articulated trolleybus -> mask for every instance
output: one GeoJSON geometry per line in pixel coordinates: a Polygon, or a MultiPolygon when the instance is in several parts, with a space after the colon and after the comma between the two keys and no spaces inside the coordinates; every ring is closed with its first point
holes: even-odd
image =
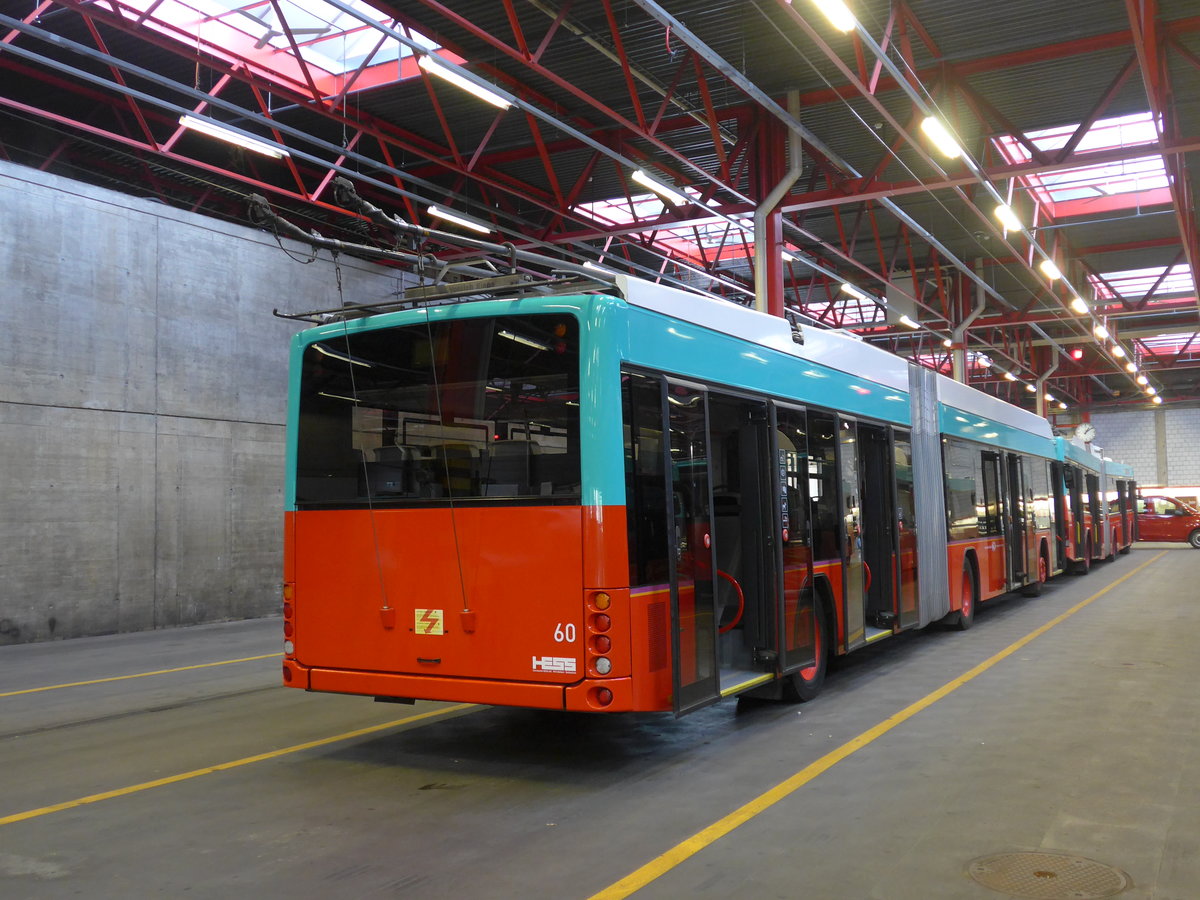
{"type": "MultiPolygon", "coordinates": [[[[606,293],[469,301],[344,319],[301,332],[294,340],[288,423],[284,683],[294,687],[403,701],[427,699],[584,711],[688,711],[733,694],[808,700],[821,688],[828,658],[937,620],[969,628],[978,603],[1015,588],[1037,593],[1045,579],[1113,546],[1100,457],[1055,438],[1046,420],[841,333],[807,328],[735,305],[620,276],[606,293]]],[[[1135,494],[1123,477],[1124,504],[1135,494]]]]}

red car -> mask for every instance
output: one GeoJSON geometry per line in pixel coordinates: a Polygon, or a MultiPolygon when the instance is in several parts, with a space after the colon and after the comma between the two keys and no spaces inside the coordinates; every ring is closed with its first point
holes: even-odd
{"type": "Polygon", "coordinates": [[[1147,496],[1138,499],[1138,536],[1140,541],[1177,541],[1189,543],[1192,547],[1200,549],[1200,512],[1177,499],[1161,496],[1147,496]]]}

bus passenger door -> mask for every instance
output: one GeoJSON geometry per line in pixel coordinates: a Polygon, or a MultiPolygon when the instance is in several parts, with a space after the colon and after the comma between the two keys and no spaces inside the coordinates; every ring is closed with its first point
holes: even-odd
{"type": "Polygon", "coordinates": [[[679,715],[720,699],[718,678],[714,578],[715,572],[709,467],[707,393],[703,389],[667,382],[669,440],[666,447],[671,499],[668,505],[669,528],[672,544],[671,587],[674,708],[679,715]]]}
{"type": "Polygon", "coordinates": [[[838,416],[838,429],[839,468],[841,475],[841,501],[840,516],[843,534],[842,550],[844,622],[845,626],[845,642],[847,650],[866,644],[864,590],[865,585],[861,535],[863,522],[863,514],[858,445],[858,430],[856,420],[838,416]]]}
{"type": "Polygon", "coordinates": [[[813,557],[809,517],[809,485],[810,471],[806,416],[804,410],[777,405],[775,411],[774,449],[777,469],[778,519],[776,526],[782,546],[778,619],[781,625],[781,636],[778,642],[780,671],[785,674],[813,664],[816,657],[816,640],[815,600],[812,569],[813,557]]]}
{"type": "Polygon", "coordinates": [[[897,576],[898,566],[896,536],[898,512],[895,496],[896,454],[888,428],[859,422],[858,429],[858,447],[861,493],[860,501],[861,509],[859,541],[865,579],[863,591],[865,608],[865,637],[868,642],[893,634],[897,618],[897,576]]]}
{"type": "Polygon", "coordinates": [[[911,439],[908,432],[896,429],[894,433],[894,445],[899,573],[899,593],[898,612],[900,628],[904,628],[917,624],[919,617],[919,588],[917,554],[917,527],[915,492],[912,463],[912,448],[911,439]]]}
{"type": "Polygon", "coordinates": [[[1004,493],[1006,542],[1008,561],[1008,587],[1015,587],[1025,582],[1028,570],[1027,527],[1025,513],[1023,476],[1020,457],[1016,454],[1008,453],[1006,457],[1006,489],[1004,493]]]}

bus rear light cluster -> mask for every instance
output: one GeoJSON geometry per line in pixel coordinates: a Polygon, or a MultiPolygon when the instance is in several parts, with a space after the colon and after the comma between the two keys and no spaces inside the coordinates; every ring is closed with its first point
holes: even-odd
{"type": "MultiPolygon", "coordinates": [[[[595,591],[588,598],[589,615],[587,621],[587,628],[590,633],[587,643],[588,651],[588,671],[594,675],[605,676],[612,672],[612,662],[606,654],[612,650],[612,639],[607,633],[612,627],[611,617],[602,610],[609,610],[611,606],[611,596],[603,591],[595,591]]],[[[610,699],[598,705],[605,706],[611,703],[611,692],[607,692],[610,699]]]]}
{"type": "Polygon", "coordinates": [[[593,688],[589,693],[589,698],[594,706],[602,708],[610,705],[613,700],[613,696],[612,691],[607,688],[593,688]]]}
{"type": "MultiPolygon", "coordinates": [[[[294,652],[294,645],[292,640],[295,632],[294,614],[295,610],[294,605],[295,587],[294,583],[286,582],[282,585],[283,609],[283,632],[285,637],[284,648],[285,655],[291,656],[294,652]]],[[[287,674],[284,679],[287,680],[287,674]]]]}

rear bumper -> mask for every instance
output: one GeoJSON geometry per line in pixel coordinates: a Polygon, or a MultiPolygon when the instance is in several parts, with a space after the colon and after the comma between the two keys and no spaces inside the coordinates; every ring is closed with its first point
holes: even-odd
{"type": "Polygon", "coordinates": [[[320,692],[389,697],[561,710],[600,712],[634,711],[632,680],[627,678],[585,680],[575,685],[538,684],[462,678],[449,678],[305,667],[291,660],[284,660],[284,685],[320,692]],[[606,705],[600,703],[599,692],[602,688],[612,693],[612,701],[606,705]]]}

